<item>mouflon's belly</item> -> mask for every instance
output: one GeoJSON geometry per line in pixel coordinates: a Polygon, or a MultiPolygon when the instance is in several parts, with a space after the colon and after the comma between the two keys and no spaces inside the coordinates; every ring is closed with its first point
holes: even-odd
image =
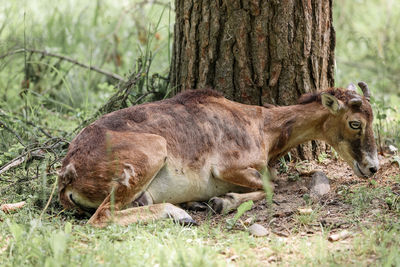
{"type": "Polygon", "coordinates": [[[230,192],[242,192],[246,191],[243,187],[237,186],[216,178],[211,175],[211,171],[204,171],[196,172],[179,170],[176,168],[170,168],[167,163],[160,171],[153,180],[146,191],[150,193],[154,203],[169,203],[176,204],[194,201],[206,201],[215,196],[220,196],[230,192]]]}

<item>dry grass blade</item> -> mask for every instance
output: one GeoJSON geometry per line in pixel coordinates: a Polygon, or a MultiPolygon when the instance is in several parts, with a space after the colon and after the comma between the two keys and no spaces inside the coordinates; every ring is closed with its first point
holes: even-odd
{"type": "Polygon", "coordinates": [[[40,218],[42,218],[43,215],[49,206],[50,204],[56,189],[58,180],[58,177],[55,178],[57,179],[55,179],[51,193],[45,207],[44,208],[41,213],[39,217],[40,218]]]}

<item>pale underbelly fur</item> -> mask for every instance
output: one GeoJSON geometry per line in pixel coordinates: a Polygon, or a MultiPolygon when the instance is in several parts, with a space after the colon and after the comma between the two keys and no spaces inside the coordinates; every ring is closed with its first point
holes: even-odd
{"type": "Polygon", "coordinates": [[[146,191],[151,195],[154,204],[163,202],[175,204],[193,201],[206,201],[215,196],[223,195],[229,192],[246,192],[248,189],[235,185],[213,177],[210,171],[204,171],[204,174],[198,173],[184,173],[174,168],[173,170],[166,164],[158,173],[150,184],[146,191]]]}

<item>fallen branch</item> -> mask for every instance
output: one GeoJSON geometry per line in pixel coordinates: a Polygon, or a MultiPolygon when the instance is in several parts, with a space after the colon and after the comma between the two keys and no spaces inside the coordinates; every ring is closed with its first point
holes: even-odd
{"type": "Polygon", "coordinates": [[[26,157],[27,156],[18,156],[18,157],[9,162],[0,168],[0,174],[1,174],[7,171],[12,168],[17,166],[21,164],[25,161],[26,157]]]}
{"type": "Polygon", "coordinates": [[[69,57],[57,54],[43,50],[31,49],[27,49],[21,48],[23,49],[14,50],[2,55],[0,55],[0,59],[2,59],[9,56],[20,53],[24,53],[27,52],[40,54],[44,56],[54,57],[71,63],[86,69],[92,70],[107,76],[120,81],[125,82],[125,79],[117,74],[106,71],[94,66],[90,66],[83,63],[77,61],[69,57]]]}
{"type": "MultiPolygon", "coordinates": [[[[24,120],[22,120],[19,118],[6,113],[5,111],[0,109],[0,116],[4,116],[13,119],[14,123],[16,121],[20,123],[26,124],[27,125],[32,126],[36,128],[41,132],[47,137],[49,138],[53,138],[53,136],[47,131],[50,129],[45,130],[45,129],[39,126],[35,123],[30,121],[24,120]]],[[[1,120],[0,122],[0,127],[1,125],[1,120]]],[[[58,128],[57,130],[59,131],[58,128]]]]}
{"type": "Polygon", "coordinates": [[[55,158],[57,158],[56,152],[53,150],[55,149],[59,146],[61,146],[61,143],[68,143],[67,141],[61,138],[55,137],[53,137],[41,144],[34,144],[36,147],[29,148],[29,144],[27,148],[26,146],[27,151],[24,152],[12,160],[1,167],[0,168],[0,174],[4,173],[5,172],[14,167],[18,166],[24,162],[28,164],[33,160],[39,160],[44,158],[43,154],[45,153],[49,153],[49,152],[54,154],[55,158]]]}

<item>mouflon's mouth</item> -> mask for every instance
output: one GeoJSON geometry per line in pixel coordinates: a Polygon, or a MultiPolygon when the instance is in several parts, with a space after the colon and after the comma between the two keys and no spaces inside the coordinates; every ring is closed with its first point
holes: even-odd
{"type": "Polygon", "coordinates": [[[362,172],[362,171],[359,166],[359,165],[357,161],[355,165],[360,174],[365,178],[368,178],[368,176],[362,172]]]}

